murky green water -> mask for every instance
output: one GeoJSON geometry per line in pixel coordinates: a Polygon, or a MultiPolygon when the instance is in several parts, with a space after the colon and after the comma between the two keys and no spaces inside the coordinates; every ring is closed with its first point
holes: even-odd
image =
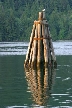
{"type": "Polygon", "coordinates": [[[9,55],[9,54],[7,55],[1,55],[0,58],[0,108],[44,108],[42,107],[49,108],[72,108],[72,55],[56,55],[57,59],[57,69],[50,68],[46,69],[43,69],[43,66],[41,70],[32,70],[24,69],[24,65],[25,55],[17,55],[13,54],[9,55]]]}

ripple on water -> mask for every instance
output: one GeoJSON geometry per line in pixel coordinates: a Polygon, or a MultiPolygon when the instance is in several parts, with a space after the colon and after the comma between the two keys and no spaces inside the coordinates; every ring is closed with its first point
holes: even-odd
{"type": "MultiPolygon", "coordinates": [[[[0,42],[0,55],[25,55],[27,51],[28,47],[29,43],[27,42],[0,42]],[[24,50],[25,48],[26,50],[26,51],[24,50]],[[15,51],[17,52],[14,52],[15,51]]],[[[53,42],[54,50],[56,55],[72,55],[72,42],[67,42],[63,41],[61,42],[53,42]]]]}

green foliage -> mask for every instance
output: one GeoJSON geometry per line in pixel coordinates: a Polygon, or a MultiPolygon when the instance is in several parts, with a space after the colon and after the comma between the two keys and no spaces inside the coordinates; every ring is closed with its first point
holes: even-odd
{"type": "Polygon", "coordinates": [[[25,41],[29,40],[32,28],[33,22],[35,20],[37,20],[38,16],[38,12],[45,8],[46,10],[46,17],[48,21],[50,29],[51,35],[53,39],[54,40],[58,40],[62,39],[60,40],[67,39],[72,39],[72,0],[0,0],[0,41],[25,41]]]}

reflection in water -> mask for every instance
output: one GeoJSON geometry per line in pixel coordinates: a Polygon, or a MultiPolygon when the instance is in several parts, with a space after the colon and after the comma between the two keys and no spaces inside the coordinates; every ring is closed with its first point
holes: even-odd
{"type": "Polygon", "coordinates": [[[41,105],[46,105],[46,104],[48,100],[51,95],[51,92],[54,81],[55,71],[53,67],[48,67],[44,68],[44,66],[39,67],[41,68],[32,69],[34,68],[25,67],[26,79],[28,83],[28,88],[32,95],[33,101],[36,103],[34,104],[41,105]]]}

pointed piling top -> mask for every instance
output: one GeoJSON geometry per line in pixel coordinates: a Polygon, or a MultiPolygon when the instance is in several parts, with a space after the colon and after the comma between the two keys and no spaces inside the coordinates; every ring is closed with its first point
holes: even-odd
{"type": "Polygon", "coordinates": [[[43,21],[45,18],[45,9],[42,10],[43,16],[43,21]]]}
{"type": "Polygon", "coordinates": [[[39,11],[39,16],[38,20],[44,20],[45,18],[45,9],[43,9],[40,13],[39,11]]]}

